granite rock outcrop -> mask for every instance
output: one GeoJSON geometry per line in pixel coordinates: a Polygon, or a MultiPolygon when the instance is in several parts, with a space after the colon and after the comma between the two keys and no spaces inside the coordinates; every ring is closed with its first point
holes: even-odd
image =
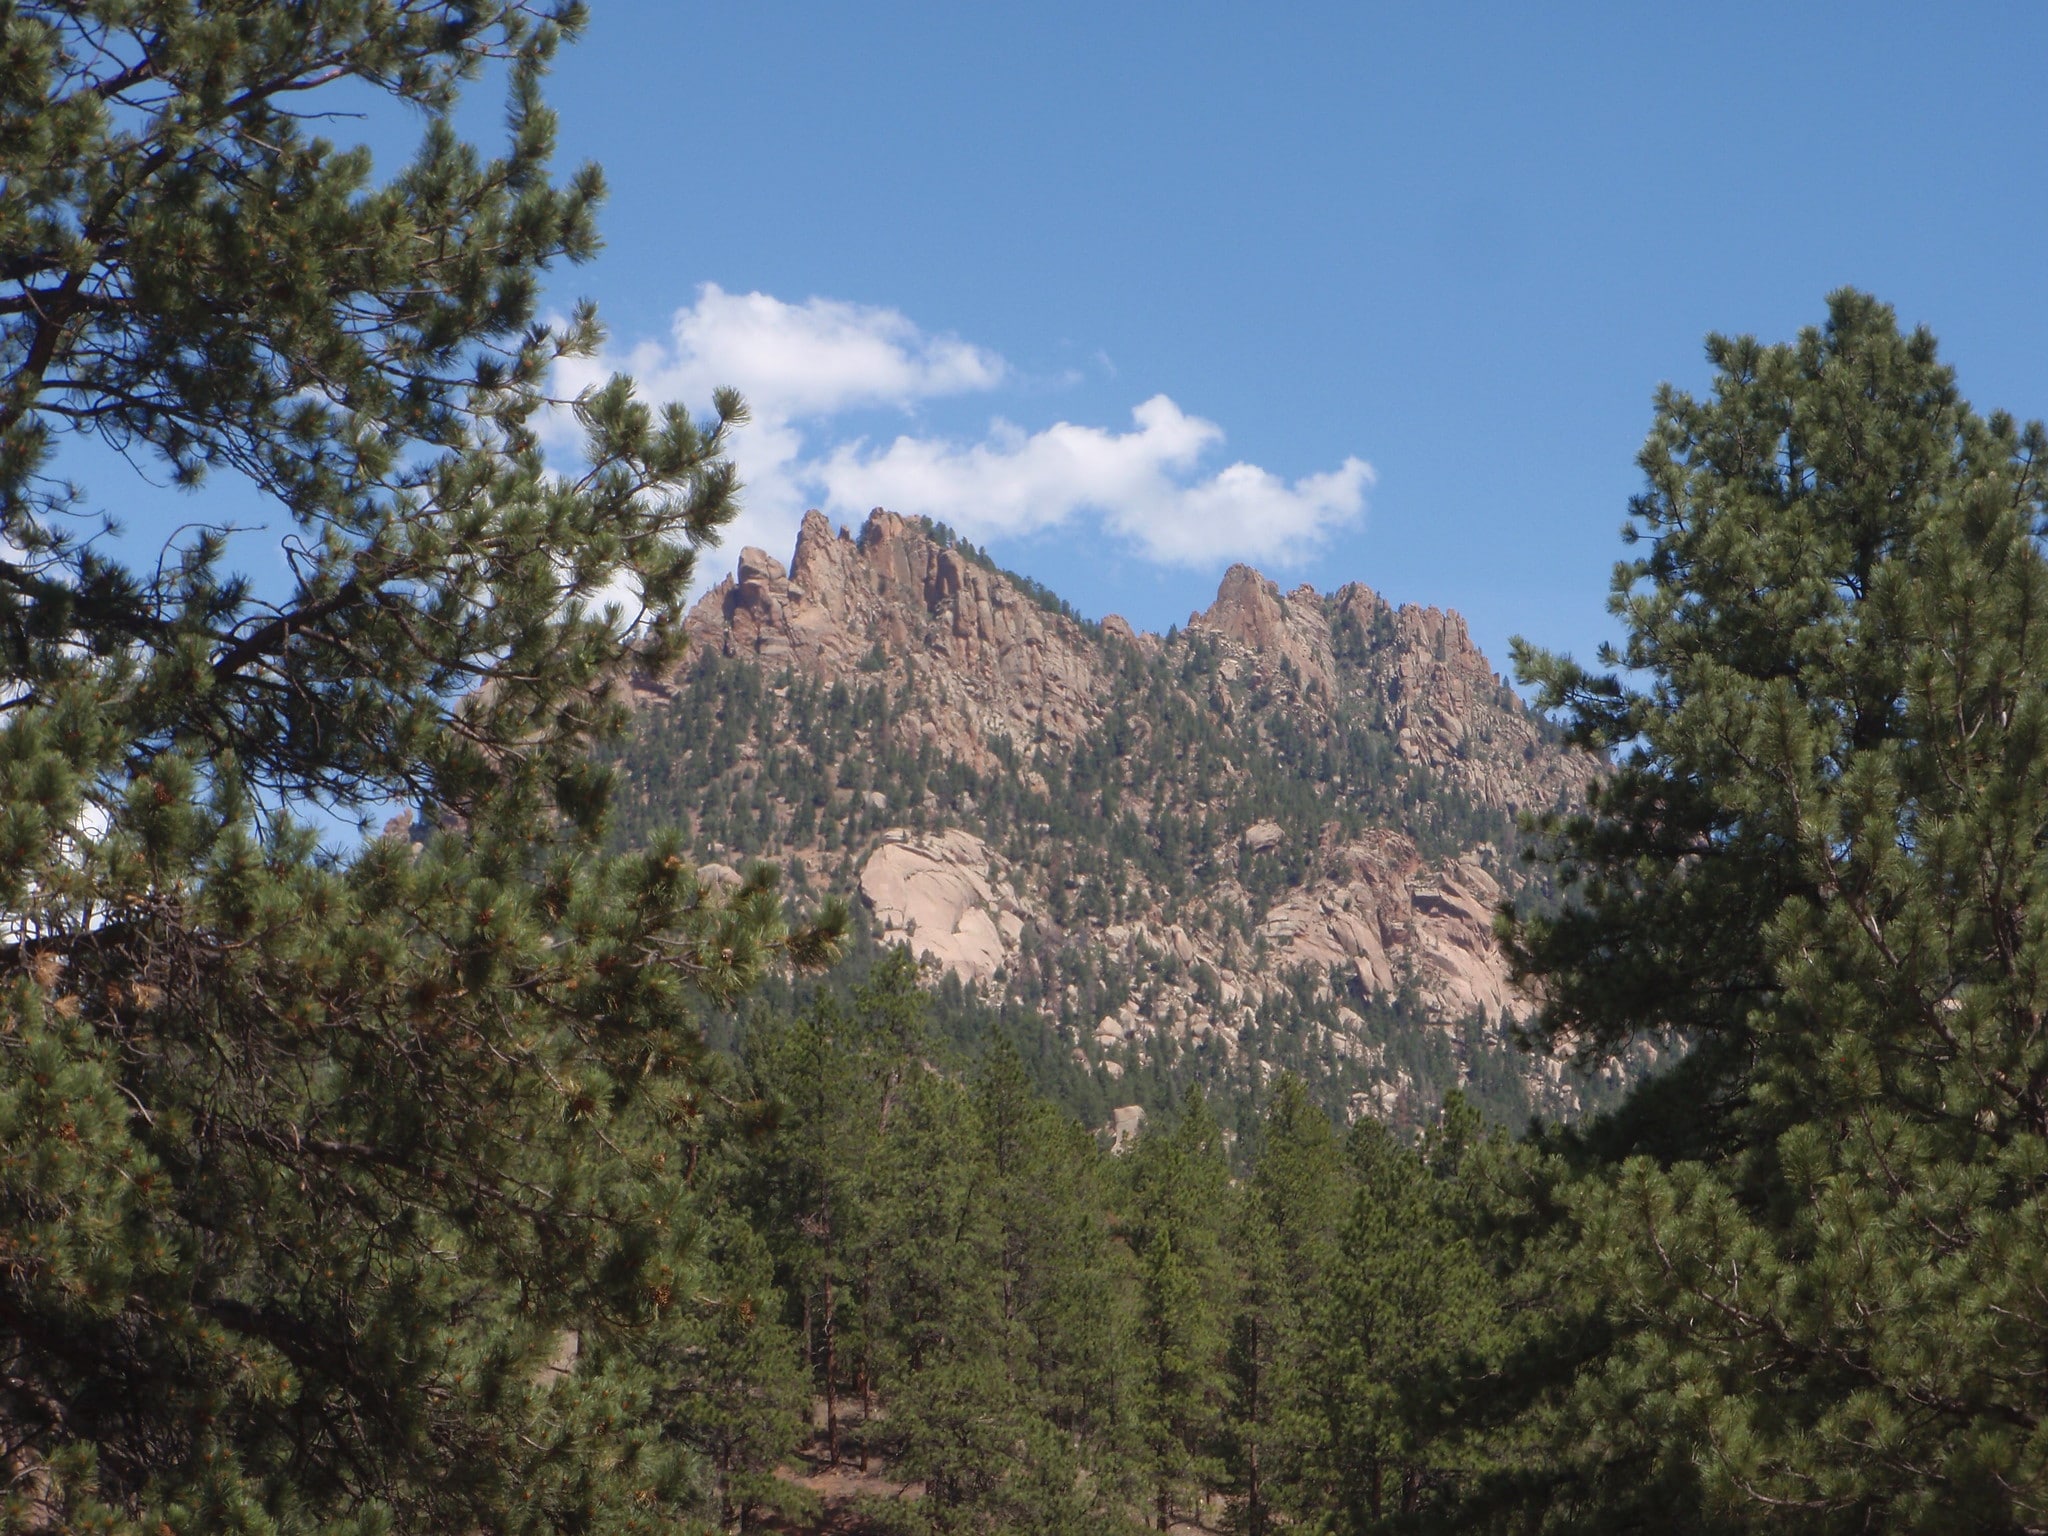
{"type": "Polygon", "coordinates": [[[1492,926],[1500,905],[1539,894],[1516,853],[1517,817],[1579,802],[1601,764],[1568,748],[1496,675],[1455,612],[1390,603],[1363,585],[1285,590],[1245,565],[1228,570],[1211,605],[1169,636],[1143,634],[1115,615],[1094,624],[938,527],[877,509],[856,534],[810,512],[788,564],[751,547],[690,612],[691,651],[678,677],[642,680],[645,711],[707,710],[731,760],[687,763],[700,860],[735,867],[762,855],[793,865],[808,883],[857,895],[870,932],[990,998],[1037,1008],[1079,1064],[1113,1082],[1149,1063],[1201,1054],[1258,1086],[1281,1059],[1321,1062],[1355,1113],[1414,1114],[1423,1098],[1488,1061],[1525,1079],[1532,1108],[1571,1114],[1582,1088],[1554,1062],[1514,1063],[1506,1035],[1533,1007],[1515,988],[1492,926]],[[1402,1029],[1436,1040],[1410,1051],[1402,1029]]]}
{"type": "Polygon", "coordinates": [[[821,675],[847,675],[867,663],[896,674],[903,663],[925,662],[924,717],[944,727],[947,748],[978,767],[986,766],[994,739],[1045,736],[1069,742],[1100,719],[1090,639],[1078,620],[1042,608],[999,574],[930,538],[920,523],[877,509],[855,539],[814,510],[804,518],[789,567],[756,549],[742,551],[736,571],[697,601],[688,623],[692,636],[729,657],[747,657],[767,667],[798,665],[821,675]]]}

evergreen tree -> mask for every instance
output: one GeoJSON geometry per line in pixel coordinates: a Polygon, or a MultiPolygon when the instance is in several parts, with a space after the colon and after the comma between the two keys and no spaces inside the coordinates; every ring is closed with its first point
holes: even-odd
{"type": "Polygon", "coordinates": [[[749,1042],[748,1066],[782,1121],[777,1134],[752,1161],[744,1199],[754,1219],[766,1227],[776,1253],[778,1277],[794,1301],[804,1354],[826,1407],[827,1457],[836,1463],[840,1452],[839,1388],[844,1378],[845,1314],[858,1299],[849,1282],[858,1272],[858,1240],[867,1211],[866,1199],[873,1148],[873,1098],[850,1047],[848,1012],[828,993],[797,1019],[778,1023],[749,1042]]]}
{"type": "Polygon", "coordinates": [[[1225,1466],[1233,1499],[1233,1528],[1261,1536],[1274,1528],[1276,1453],[1294,1382],[1287,1338],[1293,1310],[1279,1239],[1272,1217],[1262,1202],[1253,1199],[1240,1202],[1228,1242],[1237,1285],[1227,1356],[1226,1390],[1228,1395],[1225,1466]]]}
{"type": "Polygon", "coordinates": [[[694,548],[732,514],[724,425],[642,408],[622,380],[581,402],[588,470],[566,479],[541,463],[532,430],[548,365],[597,339],[587,311],[557,334],[535,320],[540,270],[593,250],[594,171],[554,186],[540,76],[579,6],[332,0],[228,6],[69,0],[0,11],[0,820],[0,1525],[161,1532],[670,1529],[702,1504],[696,1452],[665,1432],[645,1350],[700,1281],[690,1197],[673,1151],[696,1107],[696,996],[741,990],[775,957],[822,958],[830,928],[789,935],[766,871],[723,898],[700,887],[673,837],[619,860],[597,851],[610,785],[587,751],[621,716],[614,694],[632,642],[655,660],[673,652],[694,548]],[[182,484],[238,475],[295,527],[278,591],[227,572],[228,533],[208,528],[126,565],[107,542],[73,536],[75,446],[90,438],[166,468],[182,484]],[[418,157],[388,182],[308,129],[346,89],[394,92],[428,122],[418,157]],[[364,811],[400,798],[426,802],[443,831],[419,850],[395,838],[329,856],[287,814],[307,803],[364,811]],[[511,145],[487,159],[450,130],[456,87],[490,58],[507,63],[511,145]],[[632,632],[603,597],[623,584],[645,604],[632,632]]]}
{"type": "Polygon", "coordinates": [[[1319,1332],[1338,1228],[1348,1202],[1347,1182],[1334,1126],[1297,1079],[1283,1078],[1260,1128],[1259,1154],[1246,1196],[1238,1205],[1230,1243],[1239,1288],[1229,1356],[1229,1456],[1238,1527],[1254,1536],[1274,1529],[1276,1518],[1300,1519],[1313,1513],[1303,1502],[1305,1464],[1317,1459],[1321,1425],[1308,1387],[1324,1344],[1319,1332]]]}
{"type": "Polygon", "coordinates": [[[1165,1531],[1182,1515],[1193,1516],[1223,1478],[1219,1460],[1228,1278],[1221,1245],[1229,1189],[1218,1129],[1198,1089],[1191,1091],[1173,1128],[1144,1135],[1131,1155],[1129,1232],[1138,1267],[1140,1367],[1136,1393],[1146,1478],[1156,1528],[1165,1531]]]}
{"type": "MultiPolygon", "coordinates": [[[[1456,1447],[1443,1434],[1446,1407],[1456,1401],[1455,1385],[1474,1355],[1483,1354],[1489,1314],[1485,1275],[1468,1239],[1456,1229],[1436,1187],[1447,1153],[1434,1146],[1436,1170],[1420,1151],[1398,1145],[1378,1123],[1362,1119],[1354,1128],[1348,1150],[1358,1181],[1331,1267],[1313,1388],[1325,1420],[1323,1438],[1308,1461],[1308,1473],[1320,1486],[1324,1508],[1339,1532],[1365,1532],[1412,1520],[1447,1500],[1458,1469],[1456,1447]]],[[[1454,1127],[1463,1110],[1454,1098],[1449,1109],[1454,1127]]]]}
{"type": "Polygon", "coordinates": [[[1681,1031],[1692,1052],[1673,1077],[1582,1145],[1627,1160],[1566,1192],[1582,1236],[1574,1261],[1596,1277],[1614,1340],[1578,1377],[1580,1443],[1615,1425],[1618,1455],[1647,1443],[1665,1463],[1695,1467],[1708,1518],[1777,1529],[2031,1531],[2048,1518],[2041,1376],[2048,1145],[2043,828],[2048,826],[2048,682],[2042,429],[1971,411],[1925,331],[1901,334],[1889,309],[1858,293],[1832,296],[1827,323],[1786,346],[1714,337],[1714,393],[1661,392],[1632,527],[1648,555],[1617,570],[1615,604],[1629,631],[1618,660],[1641,686],[1525,650],[1520,661],[1583,741],[1623,752],[1586,816],[1550,828],[1568,905],[1514,931],[1520,967],[1543,984],[1545,1032],[1599,1051],[1642,1032],[1681,1031]]]}
{"type": "Polygon", "coordinates": [[[782,1321],[768,1246],[737,1211],[719,1210],[707,1223],[702,1242],[703,1272],[694,1295],[671,1311],[670,1326],[633,1336],[631,1343],[657,1382],[651,1403],[665,1430],[705,1459],[712,1471],[705,1513],[718,1529],[749,1530],[759,1514],[803,1514],[809,1504],[796,1486],[774,1475],[800,1444],[807,1427],[811,1396],[800,1343],[782,1321]]]}
{"type": "Polygon", "coordinates": [[[974,1100],[987,1166],[984,1196],[1000,1245],[995,1258],[1004,1328],[1004,1370],[1027,1393],[1031,1515],[1022,1530],[1100,1532],[1123,1527],[1137,1490],[1130,1471],[1135,1448],[1133,1278],[1126,1252],[1111,1241],[1102,1151],[1094,1137],[1032,1090],[1015,1049],[1003,1038],[989,1050],[974,1083],[974,1100]]]}
{"type": "Polygon", "coordinates": [[[1033,1449],[1027,1385],[1009,1368],[1010,1346],[999,1265],[1001,1236],[985,1200],[987,1165],[976,1135],[971,1100],[957,1085],[922,1072],[907,1084],[877,1170],[872,1245],[872,1310],[878,1319],[877,1382],[889,1401],[880,1436],[900,1479],[924,1484],[918,1523],[927,1530],[1010,1528],[1018,1486],[1030,1487],[1025,1463],[1033,1449]]]}

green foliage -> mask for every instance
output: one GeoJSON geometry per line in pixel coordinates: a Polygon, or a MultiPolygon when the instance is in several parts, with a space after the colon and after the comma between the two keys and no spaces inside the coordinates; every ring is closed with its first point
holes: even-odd
{"type": "Polygon", "coordinates": [[[1129,1491],[1128,1270],[1111,1241],[1100,1146],[1031,1092],[1020,1059],[998,1046],[970,1083],[935,1070],[914,967],[900,949],[852,995],[824,992],[798,1017],[750,1033],[745,1052],[751,1084],[775,1107],[775,1132],[759,1145],[734,1144],[722,1154],[731,1188],[767,1237],[826,1419],[818,1454],[828,1465],[849,1457],[922,1489],[915,1502],[885,1501],[869,1512],[890,1527],[915,1530],[1092,1531],[1116,1529],[1129,1491]]]}
{"type": "Polygon", "coordinates": [[[1641,688],[1527,651],[1522,661],[1580,738],[1630,749],[1586,816],[1549,829],[1568,904],[1515,934],[1522,969],[1545,982],[1545,1030],[1604,1050],[1640,1032],[1676,1031],[1693,1044],[1675,1128],[1637,1115],[1585,1139],[1586,1150],[1635,1155],[1568,1186],[1574,1263],[1593,1276],[1612,1342],[1581,1370],[1570,1416],[1582,1447],[1606,1432],[1615,1456],[1695,1469],[1704,1519],[1780,1529],[2027,1530],[2041,1523],[2048,1487],[2038,1432],[2044,1182],[2042,827],[2048,824],[2048,654],[2043,653],[2043,431],[1970,410],[1925,331],[1903,336],[1885,307],[1850,291],[1832,297],[1828,324],[1783,347],[1715,337],[1713,396],[1661,392],[1633,528],[1650,552],[1617,572],[1615,603],[1630,636],[1618,660],[1644,680],[1641,688]]]}
{"type": "MultiPolygon", "coordinates": [[[[1385,722],[1354,698],[1321,733],[1299,723],[1295,693],[1270,691],[1254,708],[1255,684],[1220,675],[1214,637],[1191,631],[1157,656],[1119,646],[1105,722],[1069,750],[1004,743],[984,772],[945,755],[918,733],[898,728],[907,703],[865,670],[835,682],[708,654],[693,658],[664,705],[639,712],[616,764],[624,775],[614,839],[627,848],[687,815],[698,860],[728,862],[798,853],[813,859],[823,888],[850,897],[860,859],[885,829],[967,826],[1010,862],[1050,919],[1026,932],[994,1002],[952,988],[938,998],[933,1027],[964,1046],[999,1028],[1020,1042],[1042,1087],[1092,1125],[1120,1103],[1168,1113],[1197,1085],[1248,1132],[1266,1099],[1262,1069],[1298,1077],[1331,1114],[1350,1114],[1353,1096],[1407,1073],[1404,1128],[1416,1129],[1443,1092],[1461,1084],[1498,1124],[1523,1125],[1533,1111],[1521,1059],[1497,1029],[1475,1018],[1453,1035],[1433,1027],[1414,996],[1358,995],[1354,977],[1302,976],[1295,996],[1262,1002],[1237,1056],[1202,1042],[1150,1051],[1106,1051],[1092,1038],[1096,1022],[1146,990],[1150,968],[1182,964],[1172,956],[1107,959],[1089,936],[1157,908],[1157,922],[1182,924],[1213,961],[1254,943],[1254,914],[1306,879],[1325,836],[1393,824],[1415,832],[1430,857],[1491,840],[1506,853],[1517,845],[1514,823],[1405,763],[1385,722]],[[1207,908],[1199,888],[1226,876],[1239,882],[1250,905],[1234,911],[1207,908]],[[1240,846],[1244,829],[1264,819],[1287,829],[1280,850],[1252,854],[1240,846]],[[1319,1042],[1356,1030],[1367,1051],[1345,1055],[1319,1042]],[[1238,725],[1222,729],[1209,690],[1225,690],[1238,725]],[[1362,1028],[1339,1021],[1340,1007],[1362,1019],[1362,1028]]],[[[1596,1078],[1583,1085],[1590,1106],[1615,1097],[1615,1086],[1596,1078]]],[[[1384,681],[1367,668],[1353,690],[1363,699],[1384,681]]],[[[856,973],[877,959],[857,943],[856,973]]],[[[801,999],[777,992],[772,1007],[801,1006],[801,999]]]]}
{"type": "Polygon", "coordinates": [[[1236,1277],[1236,1303],[1227,1358],[1228,1415],[1225,1434],[1229,1487],[1240,1499],[1235,1527],[1250,1536],[1263,1536],[1284,1521],[1313,1519],[1311,1471],[1324,1441],[1323,1415],[1310,1381],[1327,1344],[1320,1328],[1348,1184],[1334,1128],[1296,1080],[1284,1078],[1264,1121],[1249,1189],[1238,1203],[1228,1245],[1236,1277]]]}
{"type": "MultiPolygon", "coordinates": [[[[727,395],[708,424],[638,406],[621,380],[579,402],[587,470],[551,474],[533,439],[547,367],[597,339],[587,311],[558,334],[535,322],[538,274],[593,250],[594,171],[554,185],[539,81],[576,5],[74,3],[0,10],[0,915],[0,1529],[128,1532],[707,1531],[818,1513],[783,1469],[805,1457],[896,1485],[866,1516],[904,1532],[1110,1532],[1189,1521],[1239,1531],[2035,1531],[2043,1526],[2048,1180],[2048,684],[2048,433],[1969,410],[1929,339],[1853,292],[1789,347],[1714,338],[1711,398],[1662,391],[1615,605],[1629,632],[1610,678],[1524,648],[1519,661],[1579,742],[1621,754],[1584,814],[1544,822],[1536,855],[1565,899],[1507,923],[1518,968],[1542,987],[1541,1042],[1601,1059],[1647,1039],[1680,1059],[1595,1124],[1510,1143],[1458,1092],[1396,1125],[1334,1123],[1369,1079],[1308,1043],[1343,991],[1306,972],[1246,1027],[1243,1056],[1299,1069],[1270,1089],[1204,1046],[1073,1060],[1067,1044],[1143,988],[1141,969],[1064,941],[1137,912],[1191,915],[1190,871],[1235,879],[1256,909],[1306,877],[1323,838],[1401,820],[1435,853],[1512,833],[1399,758],[1365,685],[1310,727],[1290,670],[1231,679],[1200,633],[1115,655],[1106,724],[1068,749],[1006,742],[978,773],[907,737],[887,661],[831,686],[708,660],[601,765],[624,667],[672,661],[694,551],[732,514],[727,395]],[[832,977],[846,912],[792,931],[766,852],[795,847],[842,892],[864,837],[972,816],[1013,856],[1047,845],[1047,925],[1023,935],[1001,1001],[920,985],[909,955],[866,947],[832,977]],[[75,532],[66,451],[84,437],[159,462],[181,484],[240,475],[293,519],[288,581],[268,595],[224,569],[232,536],[208,526],[132,567],[75,532]],[[312,133],[324,86],[348,80],[421,109],[426,142],[394,178],[312,133]],[[429,835],[326,853],[290,813],[307,803],[366,812],[399,797],[430,809],[429,835]],[[448,128],[456,87],[492,59],[506,66],[510,146],[487,160],[448,128]],[[1153,1124],[1120,1152],[1093,1136],[1114,1084],[1153,1124]],[[749,864],[736,885],[700,883],[706,857],[749,864]],[[1282,825],[1278,851],[1242,847],[1254,819],[1282,825]]],[[[1403,997],[1359,1006],[1382,1062],[1512,1113],[1517,1080],[1475,1029],[1456,1050],[1403,997]]],[[[1354,620],[1331,637],[1342,666],[1370,679],[1389,637],[1354,620]]],[[[1251,947],[1250,915],[1214,912],[1204,945],[1251,947]]]]}
{"type": "Polygon", "coordinates": [[[1145,1466],[1157,1528],[1163,1532],[1184,1514],[1192,1515],[1223,1478],[1216,1454],[1222,1435],[1226,1276],[1221,1238],[1226,1212],[1227,1181],[1217,1125],[1196,1089],[1172,1130],[1141,1138],[1131,1160],[1129,1235],[1139,1272],[1139,1373],[1136,1395],[1145,1466]]]}
{"type": "Polygon", "coordinates": [[[752,1284],[747,1248],[694,1210],[676,1150],[701,1114],[696,999],[744,991],[770,963],[830,958],[833,923],[791,934],[767,869],[722,897],[700,886],[672,836],[623,858],[598,851],[609,783],[587,751],[613,725],[628,635],[601,599],[621,582],[647,603],[636,640],[657,656],[672,648],[694,548],[732,513],[722,426],[644,410],[621,380],[580,403],[589,463],[573,480],[544,469],[531,433],[549,363],[596,340],[588,313],[557,335],[534,321],[540,270],[591,252],[595,173],[548,181],[553,126],[537,84],[558,40],[582,22],[576,5],[138,5],[84,0],[0,11],[0,644],[0,1454],[0,1526],[148,1532],[672,1529],[705,1504],[704,1458],[759,1464],[781,1441],[664,1407],[684,1370],[730,1371],[744,1344],[695,1314],[696,1299],[752,1284]],[[90,437],[198,486],[212,472],[240,476],[294,522],[281,593],[224,572],[228,534],[208,527],[131,566],[68,526],[86,496],[61,479],[90,437]],[[313,136],[341,81],[408,101],[428,125],[418,157],[380,184],[367,157],[313,136]],[[401,795],[426,801],[443,831],[327,855],[287,814],[304,803],[368,810],[401,795]],[[455,86],[495,58],[508,74],[510,146],[488,160],[449,131],[455,86]]]}
{"type": "Polygon", "coordinates": [[[811,1513],[811,1502],[795,1485],[775,1475],[803,1441],[810,1405],[810,1382],[796,1338],[782,1321],[768,1244],[741,1211],[722,1205],[704,1223],[695,1288],[665,1311],[662,1327],[629,1335],[626,1345],[655,1384],[648,1407],[667,1438],[691,1449],[710,1469],[701,1513],[719,1529],[746,1527],[763,1512],[800,1516],[811,1513]]]}
{"type": "Polygon", "coordinates": [[[355,808],[406,795],[465,810],[513,757],[544,769],[535,786],[572,810],[586,807],[582,743],[616,717],[605,700],[621,627],[605,596],[623,585],[646,601],[639,636],[654,654],[671,653],[696,546],[730,515],[733,474],[719,454],[737,399],[721,395],[713,426],[635,404],[622,381],[580,402],[590,467],[574,480],[547,474],[532,432],[549,366],[599,337],[587,308],[558,332],[535,319],[541,270],[591,254],[601,178],[588,168],[559,188],[546,175],[555,123],[537,88],[558,41],[583,21],[576,4],[388,5],[346,0],[300,5],[142,7],[82,1],[9,8],[0,69],[0,177],[0,535],[16,553],[0,567],[0,629],[15,711],[52,703],[65,684],[88,676],[121,732],[131,767],[173,750],[231,771],[274,802],[311,798],[355,808]],[[230,532],[205,522],[157,559],[126,565],[71,529],[93,504],[65,475],[60,449],[83,438],[162,466],[183,486],[224,471],[250,483],[296,525],[281,596],[222,570],[230,532]],[[419,154],[393,178],[375,183],[367,151],[340,149],[309,131],[342,81],[391,92],[426,114],[419,154]],[[489,160],[455,137],[446,120],[458,84],[489,58],[509,61],[509,146],[489,160]]]}
{"type": "Polygon", "coordinates": [[[1450,1414],[1466,1388],[1489,1373],[1501,1300],[1458,1207],[1455,1180],[1476,1131],[1475,1116],[1453,1095],[1440,1125],[1418,1150],[1399,1146],[1373,1121],[1358,1122],[1347,1150],[1359,1178],[1329,1273],[1320,1354],[1310,1373],[1324,1417],[1324,1438],[1309,1461],[1338,1530],[1361,1532],[1414,1522],[1435,1510],[1454,1507],[1465,1459],[1450,1414]]]}

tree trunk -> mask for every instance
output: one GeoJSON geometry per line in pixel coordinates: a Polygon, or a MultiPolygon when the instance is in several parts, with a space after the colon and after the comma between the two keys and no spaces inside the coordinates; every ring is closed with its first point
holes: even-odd
{"type": "Polygon", "coordinates": [[[824,1281],[824,1382],[827,1416],[827,1440],[828,1464],[835,1466],[839,1463],[839,1452],[835,1378],[836,1371],[834,1296],[831,1267],[831,1246],[828,1240],[824,1281]]]}
{"type": "Polygon", "coordinates": [[[1248,1444],[1246,1498],[1246,1530],[1249,1536],[1265,1536],[1265,1512],[1262,1501],[1259,1460],[1260,1439],[1259,1368],[1259,1326],[1255,1316],[1251,1322],[1250,1348],[1248,1352],[1249,1376],[1247,1399],[1248,1444]]]}
{"type": "Polygon", "coordinates": [[[872,1249],[864,1260],[860,1301],[860,1315],[867,1320],[862,1330],[859,1381],[861,1405],[861,1434],[859,1464],[862,1471],[867,1472],[871,1433],[870,1426],[872,1415],[872,1374],[873,1295],[874,1289],[872,1249]]]}

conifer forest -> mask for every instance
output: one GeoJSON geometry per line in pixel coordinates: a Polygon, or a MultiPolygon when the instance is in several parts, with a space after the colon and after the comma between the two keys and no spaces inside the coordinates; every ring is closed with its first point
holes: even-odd
{"type": "Polygon", "coordinates": [[[1932,336],[1854,288],[1825,295],[1790,339],[1709,336],[1710,389],[1655,392],[1612,603],[1625,640],[1591,665],[1524,643],[1496,676],[1456,615],[1230,572],[1213,608],[1162,636],[1088,618],[941,523],[878,511],[857,537],[813,513],[794,555],[713,549],[746,495],[729,455],[744,399],[652,407],[623,375],[564,402],[549,381],[603,339],[593,307],[558,313],[543,284],[597,252],[602,173],[558,170],[546,75],[586,22],[576,0],[31,0],[0,13],[0,1532],[167,1536],[627,1533],[1801,1533],[2048,1532],[2048,432],[1967,399],[1932,336]],[[106,533],[75,481],[123,458],[192,491],[193,519],[159,549],[106,533]],[[367,103],[418,134],[396,168],[344,144],[367,103]],[[261,559],[209,490],[229,483],[273,512],[261,559]]]}

